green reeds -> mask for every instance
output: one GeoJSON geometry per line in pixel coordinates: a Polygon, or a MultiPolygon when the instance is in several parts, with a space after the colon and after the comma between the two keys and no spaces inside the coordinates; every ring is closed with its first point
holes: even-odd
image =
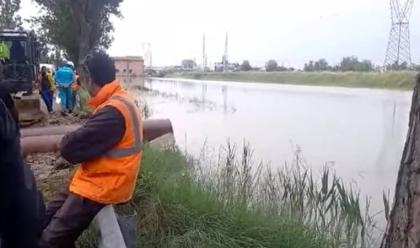
{"type": "Polygon", "coordinates": [[[183,154],[176,148],[161,150],[145,149],[142,165],[142,170],[132,203],[137,212],[139,228],[138,247],[261,247],[312,248],[371,247],[375,244],[374,223],[369,211],[369,200],[363,200],[355,190],[348,188],[327,164],[320,176],[316,177],[305,164],[299,148],[296,152],[293,160],[275,171],[262,163],[254,163],[251,148],[245,144],[239,151],[236,146],[229,143],[217,156],[210,156],[204,151],[200,159],[194,159],[183,154]]]}

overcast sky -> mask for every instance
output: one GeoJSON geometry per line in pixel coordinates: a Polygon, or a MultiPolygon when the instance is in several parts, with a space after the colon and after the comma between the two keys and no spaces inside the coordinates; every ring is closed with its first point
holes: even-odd
{"type": "MultiPolygon", "coordinates": [[[[220,61],[224,50],[225,32],[229,31],[229,60],[240,62],[245,59],[258,66],[263,65],[268,59],[275,59],[281,65],[301,67],[306,61],[325,57],[330,63],[338,63],[343,56],[355,55],[363,59],[369,59],[378,64],[383,64],[390,28],[390,19],[389,0],[191,0],[124,0],[121,7],[124,19],[112,18],[115,25],[114,42],[109,50],[111,55],[143,55],[142,42],[152,43],[153,65],[170,65],[179,64],[183,58],[195,58],[199,65],[202,61],[202,34],[206,34],[206,47],[209,63],[220,61]]],[[[420,63],[420,6],[414,6],[411,20],[412,54],[413,62],[420,63]]],[[[32,0],[22,0],[22,14],[25,18],[36,13],[32,0]]]]}

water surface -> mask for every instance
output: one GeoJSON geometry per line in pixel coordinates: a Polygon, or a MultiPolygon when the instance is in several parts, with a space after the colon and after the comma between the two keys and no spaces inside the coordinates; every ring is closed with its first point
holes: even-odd
{"type": "Polygon", "coordinates": [[[356,185],[364,194],[372,196],[374,209],[382,208],[382,190],[393,190],[408,126],[408,118],[411,101],[411,92],[370,89],[357,89],[329,87],[278,85],[271,84],[219,82],[191,80],[153,79],[140,80],[127,78],[126,82],[132,94],[147,102],[152,111],[152,117],[161,118],[170,118],[173,124],[178,146],[196,156],[200,155],[204,145],[215,150],[226,144],[228,138],[234,143],[243,144],[244,140],[250,143],[254,150],[255,161],[263,160],[275,168],[284,165],[285,161],[291,161],[298,146],[301,150],[308,165],[316,174],[328,163],[348,184],[356,185]]]}

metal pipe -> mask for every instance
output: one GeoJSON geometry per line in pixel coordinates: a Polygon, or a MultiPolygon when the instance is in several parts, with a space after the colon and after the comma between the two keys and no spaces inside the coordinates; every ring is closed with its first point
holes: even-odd
{"type": "MultiPolygon", "coordinates": [[[[143,122],[144,136],[145,140],[149,141],[168,133],[173,133],[173,130],[171,122],[169,119],[150,119],[143,122]]],[[[81,125],[65,125],[61,126],[55,126],[32,128],[27,128],[21,129],[21,137],[41,136],[50,135],[64,135],[74,131],[81,127],[81,125]]]]}
{"type": "Polygon", "coordinates": [[[30,154],[38,153],[57,152],[59,149],[59,145],[64,135],[49,135],[45,136],[34,136],[21,138],[21,151],[23,156],[25,157],[30,154]]]}
{"type": "Polygon", "coordinates": [[[174,133],[171,121],[168,119],[148,119],[150,120],[145,120],[143,123],[143,139],[148,142],[149,142],[157,138],[169,133],[173,134],[174,133]]]}
{"type": "Polygon", "coordinates": [[[66,125],[62,126],[50,126],[46,127],[28,128],[22,128],[20,133],[22,138],[30,137],[35,136],[56,135],[63,135],[74,131],[81,127],[81,125],[66,125]]]}
{"type": "MultiPolygon", "coordinates": [[[[25,156],[29,154],[38,153],[55,152],[59,150],[59,145],[64,135],[80,128],[80,125],[72,125],[68,126],[63,126],[49,127],[35,128],[21,129],[21,146],[22,154],[25,156]]],[[[171,133],[173,134],[173,130],[171,122],[169,119],[156,119],[154,120],[148,120],[144,121],[143,130],[143,137],[145,141],[149,142],[166,134],[171,133]]]]}

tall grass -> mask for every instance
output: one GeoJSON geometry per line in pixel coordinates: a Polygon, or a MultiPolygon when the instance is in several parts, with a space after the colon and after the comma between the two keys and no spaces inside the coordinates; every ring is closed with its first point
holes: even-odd
{"type": "Polygon", "coordinates": [[[276,83],[281,84],[309,85],[330,86],[350,87],[371,88],[381,88],[392,89],[411,90],[414,88],[415,80],[417,72],[413,71],[391,71],[387,72],[226,72],[222,73],[214,72],[184,72],[169,74],[165,77],[186,78],[191,79],[214,80],[246,82],[276,83]]]}
{"type": "Polygon", "coordinates": [[[210,163],[205,159],[190,159],[175,148],[160,151],[146,148],[142,164],[142,171],[132,204],[138,214],[139,231],[138,247],[295,247],[319,248],[324,247],[369,247],[375,240],[369,235],[373,232],[374,224],[369,214],[368,203],[362,204],[358,194],[351,189],[347,189],[336,175],[326,166],[320,178],[316,178],[309,169],[305,168],[300,151],[296,152],[294,161],[285,164],[283,168],[274,171],[262,164],[253,164],[252,151],[247,145],[238,150],[234,145],[228,144],[215,161],[210,163]]]}
{"type": "Polygon", "coordinates": [[[224,202],[225,206],[244,207],[253,211],[266,213],[272,218],[280,218],[287,216],[305,226],[312,227],[318,232],[326,234],[332,243],[330,247],[370,247],[378,243],[379,233],[376,229],[374,219],[370,212],[370,202],[368,198],[361,199],[359,193],[351,188],[345,186],[342,180],[326,165],[320,176],[316,177],[306,165],[299,148],[297,149],[293,160],[275,171],[262,164],[255,164],[252,159],[252,151],[248,145],[244,145],[239,152],[234,145],[228,144],[223,155],[219,157],[217,164],[221,166],[214,170],[203,165],[202,160],[195,160],[193,168],[200,168],[197,178],[200,185],[204,185],[209,190],[217,194],[219,201],[224,202]]]}

